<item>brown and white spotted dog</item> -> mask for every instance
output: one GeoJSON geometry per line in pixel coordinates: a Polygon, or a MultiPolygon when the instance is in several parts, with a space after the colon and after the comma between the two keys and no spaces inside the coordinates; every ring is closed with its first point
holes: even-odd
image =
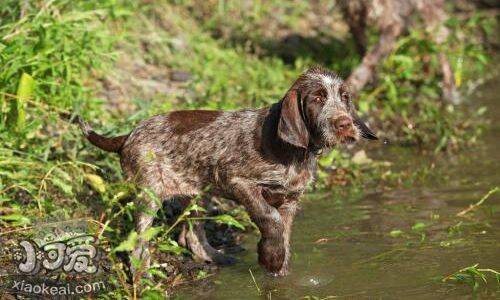
{"type": "MultiPolygon", "coordinates": [[[[312,179],[318,154],[321,149],[354,142],[360,138],[377,139],[373,133],[357,116],[348,88],[340,77],[325,69],[316,67],[308,70],[298,78],[280,101],[268,107],[233,111],[208,111],[204,110],[176,111],[152,117],[140,123],[130,134],[117,137],[104,137],[94,132],[88,124],[81,120],[80,125],[85,135],[90,142],[101,149],[119,154],[122,168],[127,179],[151,190],[164,201],[175,198],[193,198],[202,194],[232,199],[244,206],[262,234],[258,247],[259,263],[271,273],[277,275],[287,275],[290,254],[289,245],[292,222],[298,206],[298,200],[312,179]]],[[[208,244],[202,225],[199,221],[192,229],[181,235],[183,241],[199,259],[223,263],[227,258],[208,244]]],[[[136,230],[139,235],[152,225],[154,216],[151,212],[140,212],[136,217],[136,230]]],[[[147,243],[141,240],[133,252],[132,257],[144,260],[146,266],[150,263],[147,243]]],[[[161,206],[150,198],[145,205],[155,213],[161,206]]]]}

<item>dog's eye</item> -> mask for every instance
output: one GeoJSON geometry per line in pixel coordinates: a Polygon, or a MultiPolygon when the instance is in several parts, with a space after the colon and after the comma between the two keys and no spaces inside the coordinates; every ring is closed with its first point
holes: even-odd
{"type": "Polygon", "coordinates": [[[323,103],[325,98],[321,96],[316,96],[313,98],[314,102],[321,103],[323,103]]]}

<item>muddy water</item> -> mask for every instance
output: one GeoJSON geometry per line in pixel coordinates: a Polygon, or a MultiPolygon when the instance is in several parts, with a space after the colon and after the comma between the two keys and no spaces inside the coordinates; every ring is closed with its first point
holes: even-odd
{"type": "MultiPolygon", "coordinates": [[[[247,250],[239,257],[240,261],[234,266],[224,268],[216,275],[209,279],[214,283],[207,286],[187,288],[180,293],[180,298],[235,299],[293,299],[302,298],[321,299],[332,296],[341,298],[428,299],[466,299],[472,297],[470,286],[441,282],[442,278],[462,268],[478,263],[480,267],[500,270],[500,192],[489,198],[481,207],[465,217],[457,217],[456,214],[478,200],[493,187],[500,185],[500,133],[498,99],[500,79],[484,86],[475,96],[489,108],[489,118],[494,121],[479,145],[456,156],[423,156],[413,150],[389,146],[370,153],[373,158],[392,162],[395,169],[414,171],[425,169],[430,170],[431,176],[423,182],[406,188],[393,188],[365,191],[362,196],[343,199],[325,192],[307,196],[303,203],[303,209],[296,219],[292,240],[292,272],[287,278],[272,278],[264,274],[257,264],[255,249],[258,236],[248,236],[245,246],[247,250]],[[250,268],[255,278],[255,284],[250,274],[250,268]]],[[[489,283],[480,287],[478,294],[480,298],[500,298],[500,291],[493,277],[489,277],[489,283]]]]}

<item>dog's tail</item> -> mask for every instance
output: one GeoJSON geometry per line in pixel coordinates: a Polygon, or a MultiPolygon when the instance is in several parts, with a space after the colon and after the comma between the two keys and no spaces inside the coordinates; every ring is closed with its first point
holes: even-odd
{"type": "Polygon", "coordinates": [[[79,116],[77,116],[78,121],[81,129],[83,133],[87,140],[95,146],[103,150],[110,152],[114,152],[118,153],[122,148],[125,142],[129,135],[130,134],[114,137],[107,137],[97,134],[90,125],[86,122],[79,116]]]}

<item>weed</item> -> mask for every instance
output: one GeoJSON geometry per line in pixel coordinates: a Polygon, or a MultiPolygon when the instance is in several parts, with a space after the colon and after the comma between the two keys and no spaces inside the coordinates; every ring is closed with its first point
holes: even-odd
{"type": "MultiPolygon", "coordinates": [[[[31,1],[3,0],[0,9],[0,225],[3,232],[29,227],[35,218],[56,217],[68,218],[88,217],[101,226],[98,236],[108,248],[113,265],[115,291],[105,296],[111,298],[137,298],[138,279],[132,286],[127,281],[127,269],[119,255],[132,249],[138,238],[150,239],[161,252],[178,256],[189,255],[188,251],[176,243],[174,236],[179,224],[196,220],[190,213],[202,209],[193,202],[170,226],[155,226],[141,237],[133,231],[133,214],[144,208],[136,204],[146,192],[123,180],[117,158],[98,151],[87,144],[71,121],[76,113],[99,124],[103,133],[112,135],[130,130],[140,119],[168,110],[186,108],[233,109],[262,106],[278,101],[299,73],[312,64],[321,64],[346,76],[359,60],[349,36],[330,32],[330,22],[321,29],[299,20],[308,20],[312,4],[301,1],[256,1],[246,8],[229,1],[166,1],[96,0],[81,1],[61,0],[41,0],[31,1]],[[150,93],[129,93],[132,89],[123,82],[117,83],[127,97],[124,101],[135,106],[126,118],[102,95],[112,89],[107,86],[124,61],[132,65],[131,69],[147,79],[136,85],[162,87],[150,93]],[[169,73],[175,70],[187,72],[188,81],[176,85],[164,77],[156,78],[157,73],[169,73]],[[288,47],[286,36],[299,38],[304,47],[288,47]],[[278,28],[284,35],[274,36],[278,28]]],[[[468,115],[439,101],[438,67],[433,56],[438,49],[421,30],[416,30],[399,42],[399,46],[379,71],[379,80],[362,94],[358,102],[362,114],[377,116],[377,127],[394,140],[439,150],[458,147],[467,141],[474,141],[480,131],[474,125],[485,109],[468,115]]],[[[359,196],[362,190],[356,183],[372,178],[399,180],[400,173],[392,172],[390,166],[375,162],[353,164],[349,154],[335,149],[321,159],[317,188],[329,188],[335,185],[350,185],[355,188],[338,191],[359,196]]],[[[483,47],[461,36],[473,36],[478,27],[494,34],[486,18],[474,17],[468,21],[452,20],[450,25],[454,33],[447,49],[455,70],[457,85],[465,87],[473,76],[480,75],[489,59],[483,47]]],[[[147,288],[142,296],[154,299],[164,296],[162,290],[185,281],[181,273],[165,278],[164,269],[154,266],[148,272],[160,281],[160,285],[146,281],[147,288]]],[[[216,216],[198,217],[240,229],[253,226],[241,209],[216,216]]],[[[335,10],[330,3],[320,10],[327,14],[335,10]]],[[[208,274],[201,272],[199,278],[208,274]]],[[[128,73],[124,77],[135,77],[128,73]]]]}
{"type": "Polygon", "coordinates": [[[465,268],[463,268],[456,272],[443,278],[441,282],[446,282],[450,281],[458,283],[462,283],[466,284],[471,287],[472,293],[477,292],[480,287],[482,281],[485,285],[487,283],[488,273],[494,276],[496,280],[497,285],[500,286],[500,274],[498,271],[491,269],[486,269],[478,268],[478,263],[473,265],[465,268]]]}
{"type": "Polygon", "coordinates": [[[461,217],[480,206],[485,201],[492,195],[499,191],[500,191],[500,187],[496,187],[492,189],[480,199],[477,203],[473,204],[471,204],[467,209],[460,211],[462,212],[456,213],[458,214],[456,215],[461,217]]]}

